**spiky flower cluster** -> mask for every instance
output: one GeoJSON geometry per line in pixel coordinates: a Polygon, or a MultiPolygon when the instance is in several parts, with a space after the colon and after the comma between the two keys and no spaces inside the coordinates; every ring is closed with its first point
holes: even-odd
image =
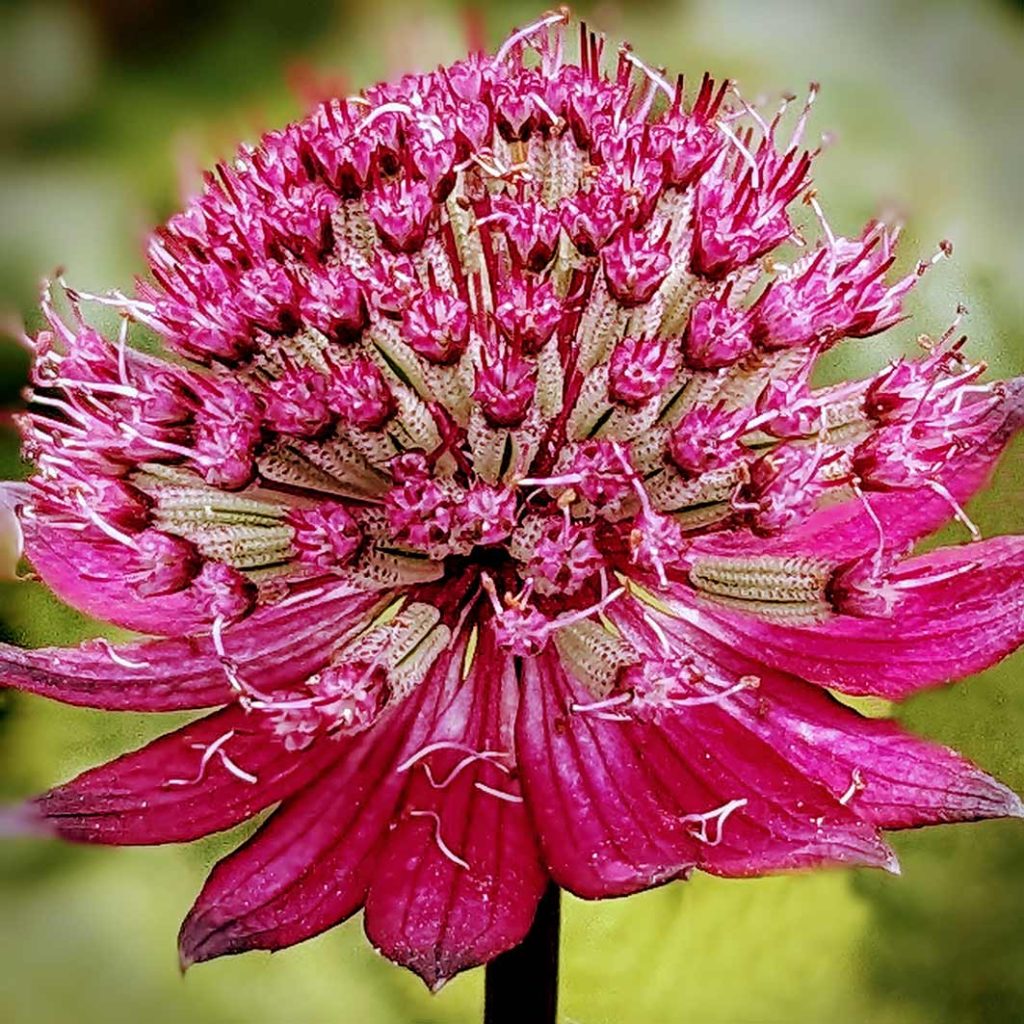
{"type": "Polygon", "coordinates": [[[11,681],[74,702],[152,709],[230,705],[142,754],[132,796],[110,788],[118,769],[98,769],[34,805],[66,836],[120,842],[190,838],[286,800],[255,841],[219,868],[182,933],[185,959],[298,941],[366,904],[370,937],[433,984],[519,940],[547,876],[586,896],[628,892],[699,868],[741,875],[832,860],[893,864],[876,828],[1019,811],[1013,795],[966,763],[833,705],[806,682],[894,696],[989,663],[1021,641],[1021,622],[993,609],[1009,591],[1020,605],[1021,549],[1015,537],[901,562],[908,544],[951,514],[971,526],[961,506],[1020,417],[1020,385],[981,385],[953,330],[868,379],[817,389],[810,380],[817,358],[842,338],[872,336],[902,319],[902,300],[928,264],[895,274],[897,231],[874,221],[852,240],[834,235],[816,204],[803,136],[815,89],[795,118],[784,107],[768,119],[706,75],[691,98],[623,47],[609,76],[600,40],[581,29],[578,60],[566,58],[561,14],[549,16],[486,55],[330,102],[216,169],[195,201],[155,233],[137,297],[99,296],[125,315],[116,342],[44,305],[50,327],[37,335],[25,448],[37,467],[21,511],[29,555],[40,576],[71,603],[125,627],[187,639],[47,656],[9,651],[11,681]],[[803,237],[791,217],[801,197],[823,227],[818,241],[803,237]],[[971,643],[954,651],[942,609],[974,624],[971,643]],[[133,343],[140,324],[162,336],[168,350],[154,355],[133,343]]]}

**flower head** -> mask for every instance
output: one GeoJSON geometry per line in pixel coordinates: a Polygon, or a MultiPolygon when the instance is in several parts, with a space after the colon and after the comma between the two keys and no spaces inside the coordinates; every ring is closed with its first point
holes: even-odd
{"type": "Polygon", "coordinates": [[[592,34],[572,59],[559,13],[512,36],[497,52],[329,102],[215,170],[199,197],[152,236],[149,279],[134,297],[69,295],[70,316],[43,297],[48,327],[34,337],[33,393],[21,423],[34,477],[11,494],[34,570],[62,598],[91,614],[156,638],[66,651],[2,648],[3,680],[77,705],[148,711],[217,708],[179,731],[36,798],[17,820],[75,840],[129,844],[192,840],[278,806],[247,843],[217,866],[181,930],[182,961],[297,943],[363,909],[370,940],[433,986],[519,942],[549,879],[584,897],[622,895],[700,870],[732,877],[827,863],[896,866],[879,829],[1022,813],[1018,797],[960,757],[838,704],[825,689],[895,698],[985,668],[1023,640],[1024,541],[1006,536],[907,557],[911,544],[953,515],[976,533],[963,508],[1024,416],[1022,382],[982,384],[952,332],[867,379],[816,389],[810,371],[825,348],[893,325],[918,274],[893,276],[895,232],[873,223],[855,242],[824,233],[790,264],[775,247],[800,241],[791,204],[808,193],[812,156],[781,114],[769,124],[706,76],[692,101],[624,48],[609,73],[592,34]],[[85,324],[79,306],[91,298],[119,308],[124,330],[112,340],[85,324]],[[140,324],[164,338],[164,354],[134,344],[140,324]]]}

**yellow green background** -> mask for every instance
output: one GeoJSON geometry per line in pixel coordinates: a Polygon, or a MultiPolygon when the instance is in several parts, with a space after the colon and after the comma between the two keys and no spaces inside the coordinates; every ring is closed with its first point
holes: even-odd
{"type": "MultiPolygon", "coordinates": [[[[200,166],[302,111],[289,84],[312,76],[358,86],[412,67],[427,68],[460,55],[466,31],[466,10],[451,3],[182,0],[29,1],[0,7],[0,314],[31,319],[38,278],[61,265],[80,288],[130,287],[147,229],[172,212],[200,166]]],[[[880,210],[907,217],[906,252],[929,256],[940,237],[954,239],[957,257],[927,276],[911,302],[914,319],[885,338],[851,344],[839,358],[841,370],[860,373],[909,346],[917,332],[943,329],[959,300],[969,305],[973,351],[1000,377],[1024,372],[1024,185],[1024,18],[1020,4],[915,0],[799,3],[778,0],[581,4],[577,10],[615,39],[627,37],[650,63],[737,78],[748,97],[823,84],[812,127],[836,137],[814,172],[834,227],[849,234],[880,210]]],[[[565,901],[562,1003],[565,1024],[848,1024],[1000,1024],[1024,1020],[1024,824],[1001,822],[896,836],[904,874],[825,873],[755,881],[694,880],[625,900],[594,904],[565,901]]],[[[253,954],[197,967],[182,981],[175,966],[175,930],[211,863],[240,838],[232,833],[184,848],[118,850],[18,840],[0,848],[0,1016],[8,1024],[293,1024],[449,1024],[479,1020],[482,972],[465,974],[432,998],[415,978],[378,958],[365,943],[358,920],[280,955],[253,954]]],[[[0,698],[0,791],[5,799],[26,796],[171,726],[171,718],[105,715],[9,694],[0,698]]],[[[1024,658],[1020,654],[958,688],[919,696],[898,711],[909,727],[961,749],[1024,791],[1024,658]]],[[[0,586],[0,633],[21,644],[71,642],[98,629],[30,584],[0,586]]],[[[1018,443],[1004,462],[998,485],[971,506],[985,533],[1024,531],[1024,448],[1018,443]]],[[[475,7],[491,43],[539,11],[518,1],[475,7]]],[[[13,408],[25,373],[24,358],[13,343],[0,346],[0,402],[13,408]]],[[[5,431],[0,457],[5,475],[19,473],[13,437],[5,431]]]]}

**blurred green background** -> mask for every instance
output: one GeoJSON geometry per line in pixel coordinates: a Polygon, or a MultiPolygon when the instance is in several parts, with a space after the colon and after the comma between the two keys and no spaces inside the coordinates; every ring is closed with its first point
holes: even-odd
{"type": "MultiPolygon", "coordinates": [[[[482,23],[490,44],[539,10],[518,0],[467,9],[455,3],[183,0],[8,3],[0,7],[0,314],[31,320],[38,278],[61,265],[81,288],[130,287],[146,233],[197,184],[197,168],[303,111],[303,99],[458,57],[469,25],[482,23]]],[[[1024,15],[1019,4],[912,0],[799,4],[783,0],[648,0],[576,8],[613,38],[628,38],[649,62],[737,78],[748,97],[823,84],[812,125],[837,136],[815,174],[835,229],[849,234],[881,209],[907,216],[906,252],[929,256],[938,238],[954,239],[957,257],[929,274],[912,299],[913,320],[889,336],[844,348],[837,370],[860,373],[910,345],[917,332],[943,329],[959,300],[968,303],[974,350],[998,377],[1024,372],[1022,212],[1024,15]]],[[[623,901],[589,904],[567,899],[562,1004],[565,1023],[609,1024],[878,1022],[882,1024],[998,1024],[1024,1019],[1024,830],[1017,821],[897,835],[903,878],[854,871],[732,883],[702,877],[623,901]]],[[[289,952],[216,961],[179,978],[174,949],[175,930],[212,862],[240,839],[234,834],[186,847],[145,850],[89,849],[26,841],[0,847],[0,1012],[7,1024],[208,1022],[212,1024],[449,1024],[478,1020],[482,973],[463,975],[436,997],[368,949],[357,920],[289,952]]],[[[103,715],[10,695],[0,698],[0,796],[24,797],[170,727],[169,718],[103,715]]],[[[898,711],[909,727],[961,749],[1024,791],[1024,658],[1020,654],[966,685],[914,699],[898,711]]],[[[0,586],[0,628],[7,639],[31,645],[74,641],[98,629],[30,584],[0,586]]],[[[1019,443],[1005,460],[998,484],[971,507],[986,534],[1024,530],[1024,448],[1019,443]]],[[[0,347],[0,402],[13,407],[26,367],[16,345],[0,347]]],[[[20,472],[9,433],[0,448],[5,475],[20,472]]]]}

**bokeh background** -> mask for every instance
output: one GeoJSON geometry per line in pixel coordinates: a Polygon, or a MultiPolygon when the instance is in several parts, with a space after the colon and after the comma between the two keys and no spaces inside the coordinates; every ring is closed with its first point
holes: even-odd
{"type": "MultiPolygon", "coordinates": [[[[300,114],[311,99],[458,56],[470,31],[492,43],[539,11],[522,0],[473,7],[451,3],[230,0],[7,0],[0,11],[0,315],[32,322],[38,279],[61,265],[82,289],[130,288],[146,232],[197,186],[198,168],[230,153],[235,144],[300,114]]],[[[998,377],[1024,372],[1024,248],[1020,241],[1024,210],[1024,13],[1018,3],[932,0],[797,3],[792,0],[636,0],[576,8],[613,38],[628,38],[651,63],[735,77],[750,97],[823,83],[812,126],[836,137],[815,171],[833,226],[847,234],[880,210],[907,217],[906,258],[931,254],[938,238],[954,239],[957,258],[932,272],[913,295],[913,320],[888,336],[844,348],[836,370],[861,373],[909,346],[921,330],[942,331],[960,300],[969,305],[974,350],[998,377]]],[[[624,901],[589,904],[567,899],[564,933],[563,1020],[583,1024],[876,1022],[882,1024],[1000,1024],[1024,1019],[1024,826],[1000,822],[895,836],[905,873],[898,879],[867,872],[827,873],[742,882],[698,878],[624,901]]],[[[212,862],[240,839],[238,832],[183,848],[116,850],[20,841],[0,847],[0,1012],[7,1023],[122,1022],[221,1024],[451,1024],[479,1020],[482,972],[462,976],[436,997],[368,949],[358,919],[294,950],[218,961],[179,978],[174,947],[175,930],[212,862]]],[[[9,694],[0,698],[0,790],[6,799],[26,796],[170,727],[174,716],[106,716],[9,694]]],[[[917,697],[896,712],[908,726],[964,751],[1024,791],[1024,657],[1019,655],[960,687],[917,697]]],[[[74,641],[100,628],[60,606],[34,584],[1,585],[0,626],[4,638],[30,645],[74,641]]],[[[1024,449],[1019,443],[1006,458],[999,483],[970,509],[987,534],[1024,530],[1024,449]]],[[[0,403],[13,409],[26,367],[16,344],[0,343],[0,403]]],[[[4,430],[0,445],[3,475],[21,474],[13,435],[4,430]]]]}

